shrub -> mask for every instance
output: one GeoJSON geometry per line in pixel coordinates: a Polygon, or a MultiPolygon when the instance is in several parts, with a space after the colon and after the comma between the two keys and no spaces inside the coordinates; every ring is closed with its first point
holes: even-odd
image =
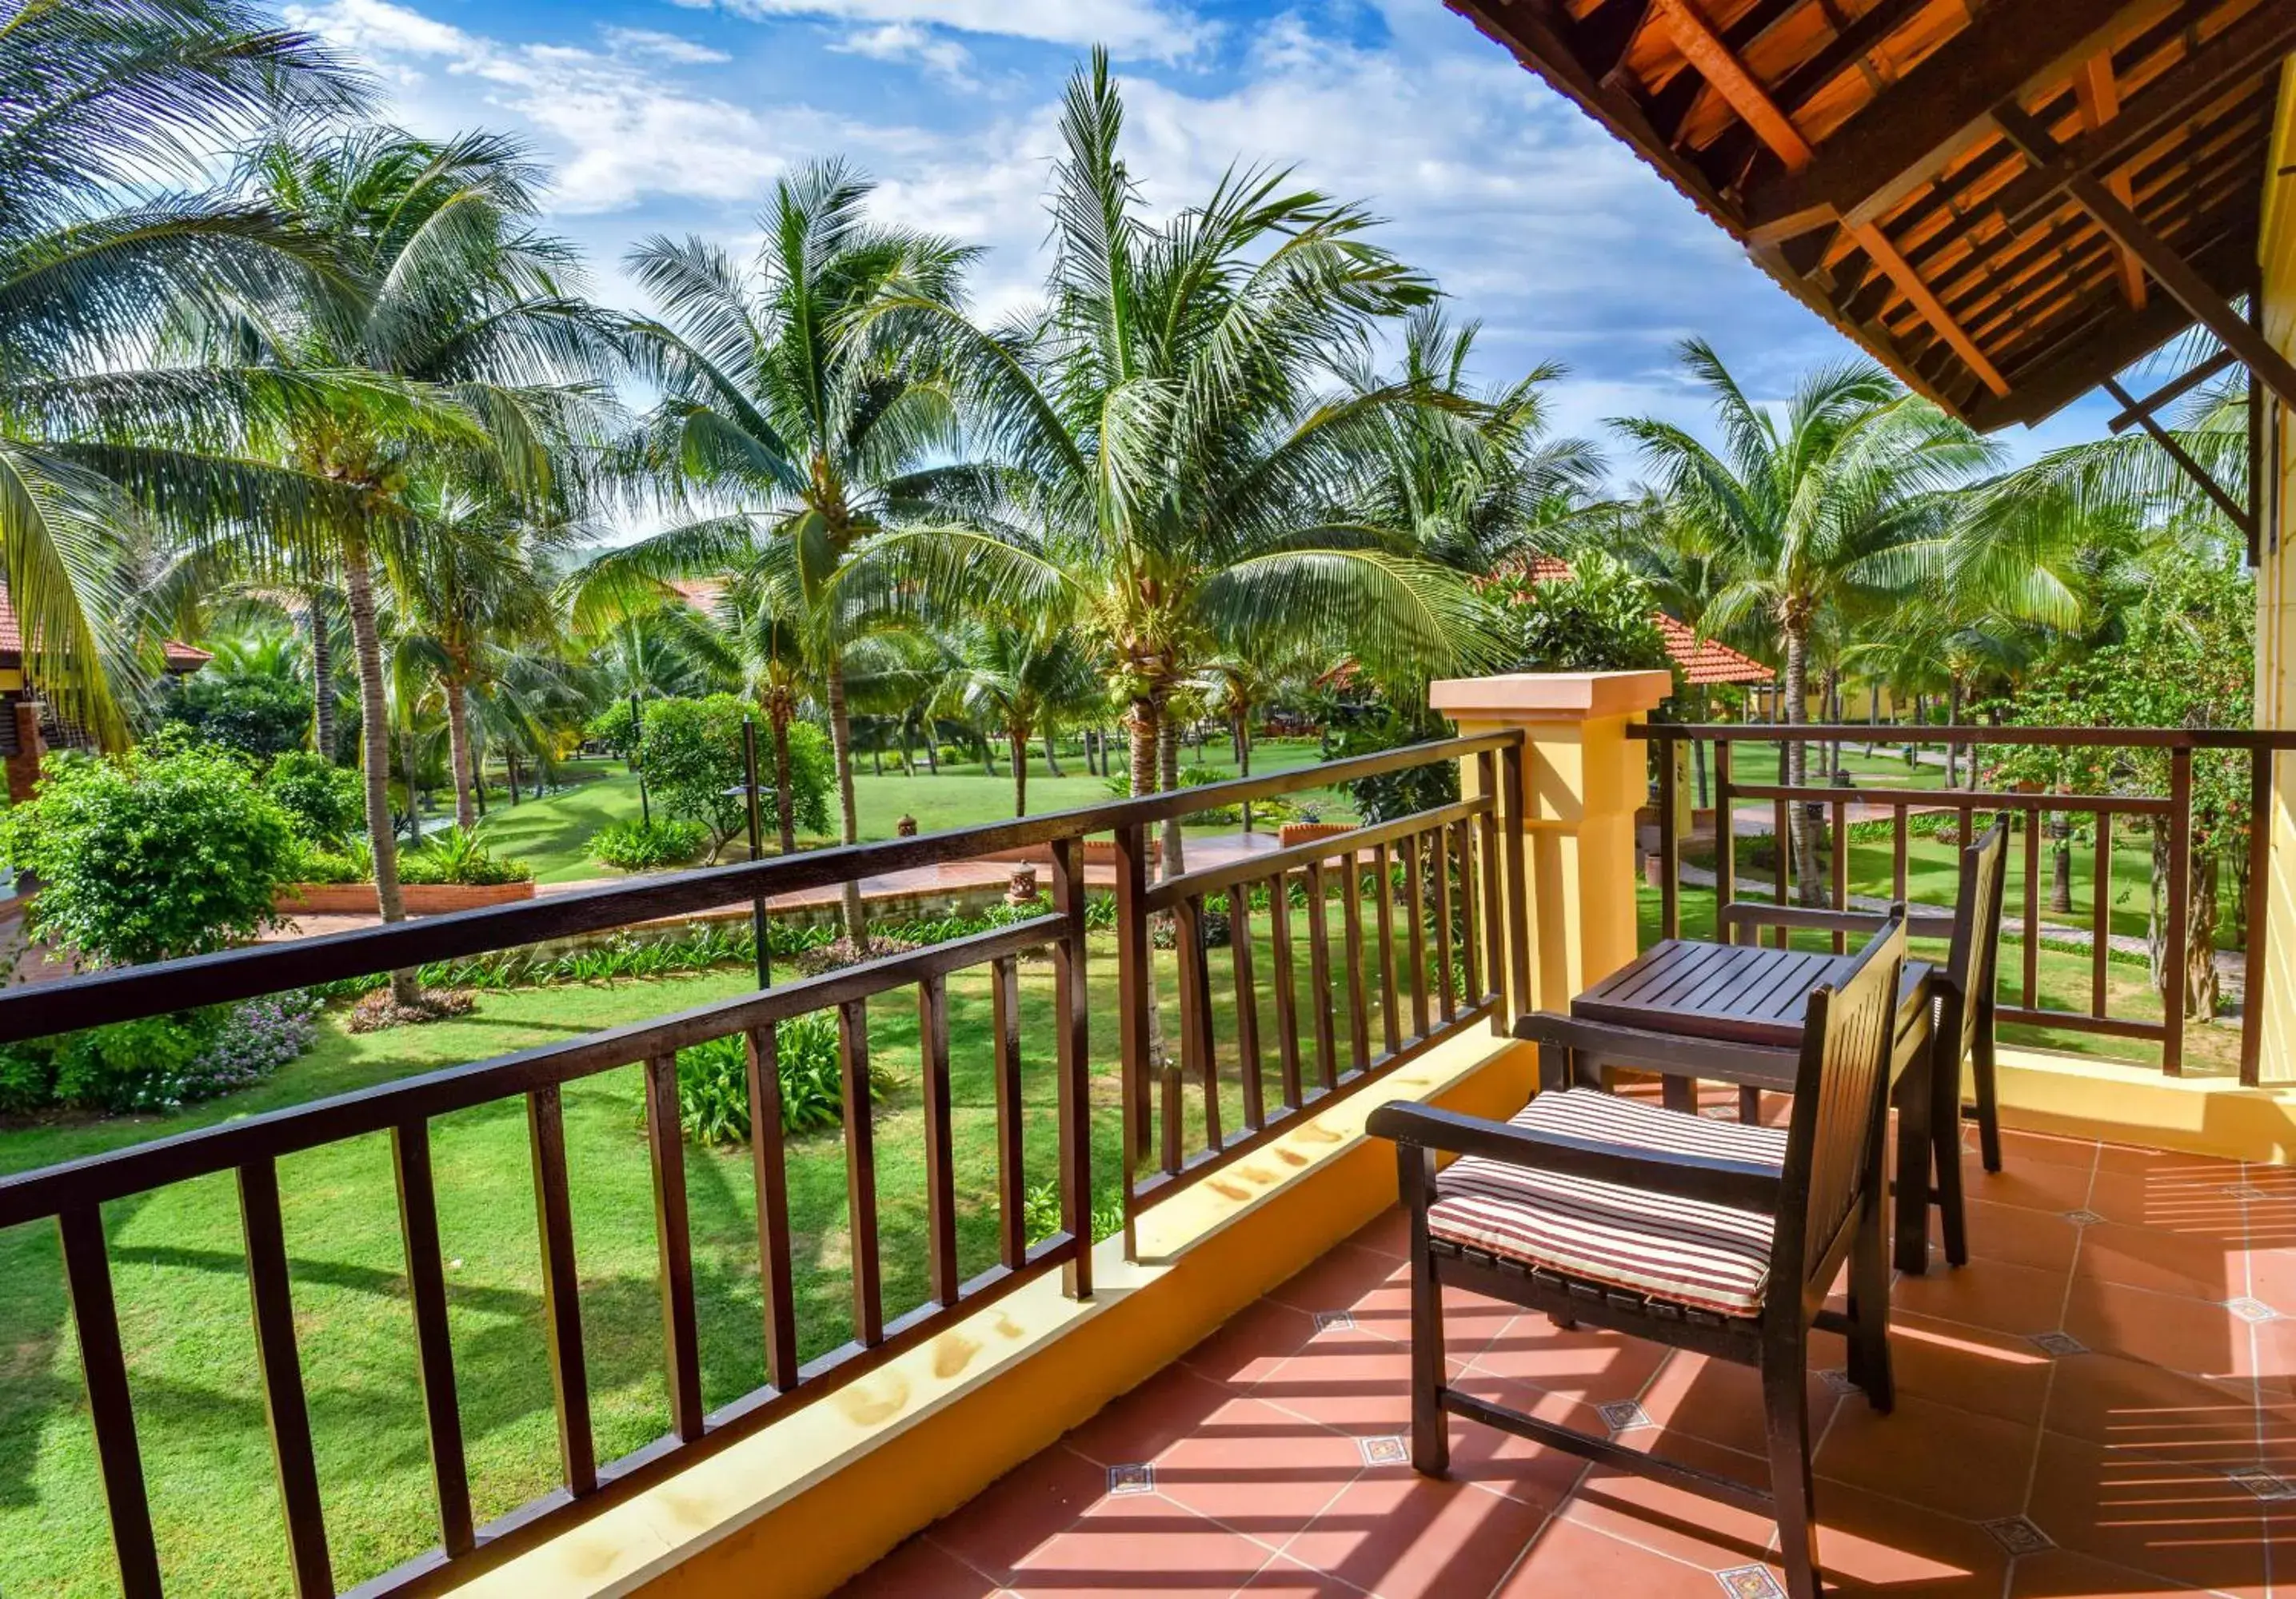
{"type": "Polygon", "coordinates": [[[281,805],[258,787],[244,761],[222,751],[165,737],[126,756],[102,758],[64,754],[49,759],[37,797],[0,815],[0,860],[39,878],[42,890],[27,912],[29,936],[102,964],[127,964],[212,951],[250,938],[275,922],[272,897],[295,864],[295,832],[281,805]]]}
{"type": "Polygon", "coordinates": [[[181,726],[199,741],[261,759],[301,749],[311,728],[314,710],[308,689],[293,682],[261,676],[231,676],[204,671],[187,679],[172,679],[161,694],[160,714],[165,723],[181,726]]]}
{"type": "Polygon", "coordinates": [[[332,885],[372,881],[371,857],[365,863],[351,853],[335,851],[304,843],[292,852],[287,877],[293,882],[332,885]]]}
{"type": "Polygon", "coordinates": [[[48,1106],[53,1099],[54,1066],[53,1051],[37,1046],[21,1045],[0,1047],[0,1115],[28,1115],[48,1106]]]}
{"type": "MultiPolygon", "coordinates": [[[[795,830],[800,833],[824,834],[832,831],[831,799],[834,787],[834,755],[826,732],[811,723],[793,723],[786,731],[791,772],[792,817],[795,830]]],[[[760,731],[760,806],[764,829],[769,835],[775,830],[778,801],[771,750],[765,733],[760,731]]]]}
{"type": "Polygon", "coordinates": [[[209,1098],[259,1082],[309,1049],[316,1037],[320,1004],[316,996],[300,990],[258,997],[223,1010],[223,1019],[212,1040],[177,1084],[176,1100],[182,1103],[209,1098]]]}
{"type": "Polygon", "coordinates": [[[310,751],[293,750],[277,757],[261,785],[286,813],[300,836],[315,845],[332,849],[364,824],[364,796],[357,774],[310,751]]]}
{"type": "MultiPolygon", "coordinates": [[[[1032,1244],[1058,1234],[1062,1226],[1061,1196],[1057,1180],[1050,1179],[1029,1186],[1024,1193],[1023,1211],[1025,1234],[1032,1244]]],[[[1123,1229],[1123,1210],[1120,1198],[1113,1196],[1095,1202],[1090,1219],[1092,1236],[1095,1242],[1119,1234],[1123,1229]]]]}
{"type": "Polygon", "coordinates": [[[524,860],[496,857],[485,845],[483,827],[467,830],[454,825],[427,837],[422,848],[402,855],[399,865],[402,883],[487,886],[528,882],[534,876],[530,866],[524,860]]]}
{"type": "Polygon", "coordinates": [[[219,1019],[209,1012],[185,1012],[100,1026],[64,1037],[56,1048],[53,1096],[58,1103],[76,1108],[114,1113],[168,1109],[183,1101],[175,1089],[220,1032],[219,1019]]]}
{"type": "MultiPolygon", "coordinates": [[[[799,1134],[840,1125],[843,1116],[843,1096],[836,1027],[828,1013],[816,1012],[778,1023],[775,1033],[783,1131],[799,1134]]],[[[688,1136],[707,1144],[729,1144],[745,1141],[751,1136],[751,1112],[747,1086],[746,1046],[741,1036],[728,1036],[680,1050],[676,1060],[681,1124],[688,1136]]],[[[890,1086],[889,1078],[873,1071],[871,1097],[882,1098],[890,1086]]]]}
{"type": "Polygon", "coordinates": [[[707,835],[702,825],[683,819],[665,819],[650,823],[636,820],[617,823],[598,830],[590,840],[589,853],[603,865],[627,872],[651,871],[691,861],[703,849],[707,835]]]}
{"type": "Polygon", "coordinates": [[[253,1085],[302,1054],[315,1040],[319,998],[308,991],[291,991],[237,1004],[212,1006],[106,1025],[0,1050],[0,1113],[28,1114],[55,1105],[112,1114],[167,1111],[253,1085]]]}

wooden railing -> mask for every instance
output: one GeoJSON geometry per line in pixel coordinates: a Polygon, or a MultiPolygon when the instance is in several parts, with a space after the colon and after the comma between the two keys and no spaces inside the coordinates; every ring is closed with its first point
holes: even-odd
{"type": "MultiPolygon", "coordinates": [[[[1751,941],[1767,926],[1782,947],[1795,931],[1831,933],[1836,949],[1873,919],[1849,906],[1848,824],[1851,806],[1887,807],[1891,823],[1891,899],[1906,898],[1913,813],[1950,811],[1964,847],[1991,815],[2010,820],[2023,862],[2021,901],[2005,908],[2004,938],[2013,932],[2021,947],[2019,964],[2000,968],[2016,999],[1997,1006],[1997,1021],[2156,1043],[2164,1073],[2179,1076],[2186,1065],[2187,1017],[2178,996],[2164,1002],[2160,1021],[2111,1013],[2109,1000],[2115,817],[2165,840],[2167,860],[2163,946],[2177,973],[2170,992],[2181,997],[2183,961],[2188,947],[2194,837],[2194,758],[2203,750],[2243,751],[2248,757],[2247,815],[2270,817],[2274,753],[2296,748],[2296,733],[2126,727],[2066,727],[1652,723],[1633,730],[1656,745],[1662,935],[1679,936],[1682,875],[1676,748],[1696,743],[1711,752],[1718,938],[1751,941]],[[1854,746],[1909,743],[1963,750],[2007,747],[2165,751],[2166,792],[2048,791],[1784,783],[1789,746],[1854,746]],[[2093,878],[2087,943],[2088,996],[2082,1010],[2044,1005],[2038,964],[2052,915],[2040,904],[2043,834],[2053,816],[2091,819],[2093,878]],[[1756,903],[1742,893],[1732,816],[1749,800],[1768,804],[1775,868],[1768,891],[1756,903]],[[1798,806],[1824,821],[1831,840],[1827,882],[1816,896],[1796,894],[1793,812],[1798,806]],[[1782,782],[1745,784],[1733,776],[1734,746],[1775,744],[1782,782]]],[[[2259,1081],[2269,824],[2250,826],[2245,857],[2249,883],[2238,1072],[2244,1085],[2259,1081]]],[[[1915,936],[1943,936],[1951,930],[1949,907],[1925,914],[1917,904],[1909,922],[1915,936]]]]}
{"type": "Polygon", "coordinates": [[[0,1044],[688,914],[908,868],[1050,846],[1050,914],[652,1019],[0,1179],[0,1228],[53,1218],[57,1226],[121,1585],[131,1599],[160,1594],[161,1578],[101,1207],[203,1176],[230,1172],[237,1183],[258,1357],[297,1594],[336,1591],[292,1308],[278,1175],[282,1157],[374,1134],[389,1135],[439,1540],[428,1553],[358,1585],[360,1594],[422,1594],[452,1587],[860,1375],[1020,1285],[1058,1269],[1069,1295],[1091,1296],[1093,1191],[1084,838],[1115,833],[1128,1242],[1133,1216],[1278,1130],[1288,1116],[1365,1082],[1498,1010],[1497,926],[1520,963],[1523,908],[1518,830],[1499,848],[1495,794],[1520,816],[1520,733],[1508,732],[953,832],[778,857],[398,924],[94,975],[0,994],[0,1044]],[[441,1115],[522,1098],[532,1158],[543,1316],[557,1421],[560,1486],[485,1526],[474,1518],[448,1319],[430,1128],[441,1115]],[[854,1299],[849,1342],[801,1362],[775,1052],[776,1024],[816,1011],[836,1013],[844,1105],[870,1104],[868,999],[903,988],[917,991],[926,1185],[926,1300],[889,1320],[883,1301],[872,1117],[842,1118],[854,1299]],[[669,1433],[619,1459],[600,1461],[592,1423],[562,1093],[570,1082],[640,1065],[659,1251],[669,1433]],[[766,1384],[715,1410],[705,1410],[676,1063],[680,1048],[729,1037],[743,1040],[751,1123],[766,1384]],[[1163,821],[1326,784],[1468,758],[1480,762],[1480,795],[1398,821],[1149,887],[1147,831],[1163,821]],[[951,1119],[948,979],[984,966],[991,974],[999,1261],[960,1281],[951,1119]],[[1060,1227],[1032,1243],[1024,1229],[1018,957],[1042,948],[1054,956],[1060,1227]],[[1241,1133],[1226,1137],[1210,1017],[1205,903],[1226,896],[1242,1035],[1241,1133]],[[1147,1053],[1155,921],[1169,914],[1177,928],[1182,1020],[1178,1063],[1152,1068],[1147,1053]],[[1259,985],[1251,955],[1252,886],[1269,885],[1281,1111],[1267,1111],[1259,1064],[1259,985]],[[1339,1066],[1325,898],[1334,875],[1341,882],[1348,1065],[1339,1066]],[[1294,992],[1289,884],[1306,883],[1309,987],[1294,992]],[[1183,1158],[1182,1081],[1202,1086],[1201,1153],[1183,1158]],[[1365,872],[1375,874],[1376,965],[1366,968],[1359,890],[1365,872]],[[1406,972],[1398,978],[1390,867],[1400,868],[1406,972]],[[1138,1177],[1159,1117],[1163,1160],[1138,1177]],[[1315,1044],[1312,1083],[1303,1068],[1301,1005],[1315,1044]],[[1374,1055],[1367,1013],[1375,990],[1383,1027],[1374,1055]]]}

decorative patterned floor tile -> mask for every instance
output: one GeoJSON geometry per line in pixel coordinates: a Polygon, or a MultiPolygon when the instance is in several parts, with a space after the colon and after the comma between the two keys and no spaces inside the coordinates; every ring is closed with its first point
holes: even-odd
{"type": "Polygon", "coordinates": [[[1351,1312],[1345,1310],[1316,1312],[1314,1318],[1317,1332],[1334,1331],[1353,1331],[1356,1324],[1351,1312]]]}
{"type": "Polygon", "coordinates": [[[2012,1554],[2031,1554],[2053,1548],[2054,1543],[2032,1521],[2022,1515],[1998,1519],[1982,1523],[1983,1529],[2012,1554]]]}
{"type": "Polygon", "coordinates": [[[1844,1367],[1829,1367],[1820,1371],[1818,1374],[1821,1383],[1831,1392],[1842,1397],[1858,1392],[1857,1385],[1844,1367]]]}
{"type": "Polygon", "coordinates": [[[2108,1219],[2098,1212],[2085,1209],[2081,1209],[2063,1212],[2063,1218],[2076,1226],[2085,1227],[2100,1224],[2108,1219]]]}
{"type": "Polygon", "coordinates": [[[1597,1406],[1598,1413],[1613,1435],[1655,1425],[1638,1402],[1631,1400],[1616,1400],[1597,1406]]]}
{"type": "Polygon", "coordinates": [[[1107,1492],[1110,1496],[1124,1496],[1152,1494],[1155,1488],[1153,1467],[1151,1463],[1112,1464],[1107,1471],[1107,1492]]]}
{"type": "Polygon", "coordinates": [[[2263,1466],[2253,1465],[2232,1468],[2225,1473],[2228,1479],[2244,1488],[2259,1499],[2270,1502],[2282,1502],[2296,1499],[2296,1483],[2263,1466]]]}
{"type": "Polygon", "coordinates": [[[2241,1297],[2224,1301],[2224,1307],[2242,1321],[2252,1324],[2259,1324],[2276,1320],[2279,1315],[2273,1307],[2251,1297],[2241,1297]]]}
{"type": "Polygon", "coordinates": [[[1357,1441],[1365,1467],[1407,1464],[1409,1461],[1408,1439],[1398,1434],[1359,1438],[1357,1441]]]}
{"type": "Polygon", "coordinates": [[[2087,1352],[2087,1347],[2071,1334],[2060,1331],[2031,1334],[2029,1340],[2035,1347],[2054,1358],[2073,1356],[2087,1352]]]}
{"type": "Polygon", "coordinates": [[[1715,1577],[1724,1594],[1731,1599],[1784,1599],[1784,1591],[1773,1572],[1766,1565],[1751,1564],[1716,1571],[1715,1577]]]}
{"type": "Polygon", "coordinates": [[[2259,1201],[2271,1197],[2269,1192],[2254,1185],[2241,1184],[2224,1186],[2220,1192],[2226,1196],[2243,1201],[2259,1201]]]}

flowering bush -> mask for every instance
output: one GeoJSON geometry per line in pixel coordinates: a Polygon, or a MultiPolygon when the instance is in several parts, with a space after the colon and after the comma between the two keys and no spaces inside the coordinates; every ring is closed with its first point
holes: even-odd
{"type": "Polygon", "coordinates": [[[253,999],[228,1008],[215,1037],[178,1081],[180,1103],[213,1097],[260,1081],[308,1050],[316,1039],[320,1003],[316,996],[299,990],[253,999]]]}
{"type": "Polygon", "coordinates": [[[162,1111],[251,1086],[305,1052],[316,1038],[319,999],[299,990],[252,1000],[103,1025],[58,1037],[13,1045],[0,1054],[0,1113],[28,1114],[60,1106],[112,1114],[162,1111]]]}

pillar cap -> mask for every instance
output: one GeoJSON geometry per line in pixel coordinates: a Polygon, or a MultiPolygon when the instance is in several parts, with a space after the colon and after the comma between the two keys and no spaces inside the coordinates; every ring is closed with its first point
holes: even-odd
{"type": "Polygon", "coordinates": [[[1434,681],[1429,685],[1429,706],[1461,722],[1537,723],[1575,722],[1625,716],[1652,710],[1673,691],[1673,675],[1665,669],[1557,673],[1521,673],[1434,681]]]}

